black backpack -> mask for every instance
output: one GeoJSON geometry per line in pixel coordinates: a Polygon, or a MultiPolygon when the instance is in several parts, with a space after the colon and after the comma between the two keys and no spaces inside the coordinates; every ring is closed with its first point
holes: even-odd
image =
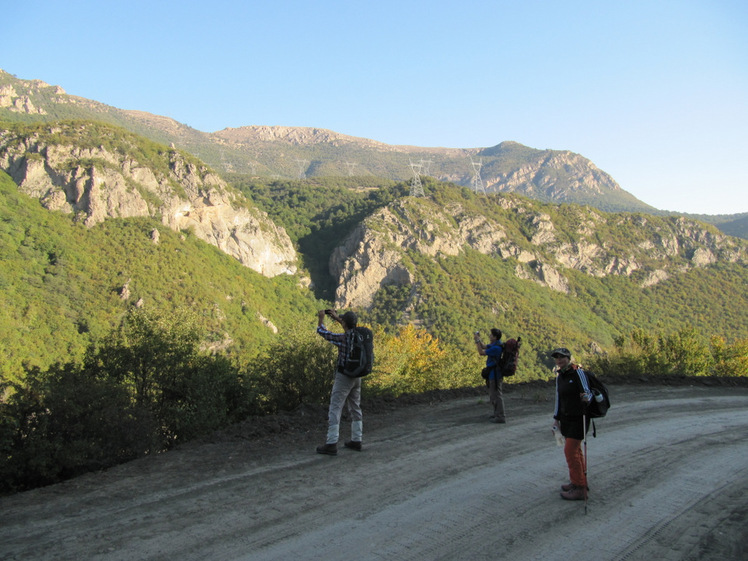
{"type": "Polygon", "coordinates": [[[374,361],[373,342],[373,333],[370,329],[363,327],[357,327],[352,329],[351,346],[349,350],[349,355],[345,363],[342,373],[347,376],[353,378],[363,377],[371,373],[374,361]]]}
{"type": "Polygon", "coordinates": [[[585,371],[589,387],[593,394],[593,397],[587,407],[587,414],[591,419],[605,417],[610,406],[609,392],[606,386],[598,379],[594,373],[585,371]]]}
{"type": "Polygon", "coordinates": [[[519,351],[521,344],[521,336],[516,339],[510,338],[504,343],[502,354],[498,361],[499,371],[502,377],[513,376],[516,372],[518,363],[519,351]]]}

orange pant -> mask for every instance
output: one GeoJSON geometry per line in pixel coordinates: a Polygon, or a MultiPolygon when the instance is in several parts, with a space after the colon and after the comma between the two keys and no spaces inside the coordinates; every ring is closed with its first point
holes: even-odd
{"type": "Polygon", "coordinates": [[[566,437],[564,451],[569,471],[570,482],[576,486],[586,488],[587,485],[585,463],[584,456],[582,450],[582,440],[566,437]]]}

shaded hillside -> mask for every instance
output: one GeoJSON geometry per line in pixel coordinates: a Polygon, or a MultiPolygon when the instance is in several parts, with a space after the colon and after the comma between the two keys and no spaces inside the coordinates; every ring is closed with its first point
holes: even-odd
{"type": "Polygon", "coordinates": [[[746,239],[748,239],[748,213],[740,213],[742,214],[730,215],[685,215],[716,226],[722,231],[729,235],[746,239]]]}

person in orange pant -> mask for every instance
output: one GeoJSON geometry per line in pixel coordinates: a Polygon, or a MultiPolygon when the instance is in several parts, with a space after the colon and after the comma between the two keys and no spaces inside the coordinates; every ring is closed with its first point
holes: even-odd
{"type": "Polygon", "coordinates": [[[585,458],[582,449],[582,444],[591,419],[585,415],[586,407],[592,397],[587,377],[582,367],[571,362],[571,352],[565,348],[556,348],[551,355],[555,359],[557,373],[556,382],[556,392],[553,427],[558,428],[565,439],[564,452],[569,472],[570,483],[561,486],[561,498],[568,500],[583,500],[587,498],[588,486],[586,476],[585,458]]]}

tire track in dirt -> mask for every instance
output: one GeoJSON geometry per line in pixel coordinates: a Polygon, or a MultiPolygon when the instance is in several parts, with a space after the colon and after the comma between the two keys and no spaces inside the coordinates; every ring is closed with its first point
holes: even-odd
{"type": "Polygon", "coordinates": [[[233,441],[193,446],[66,483],[0,499],[0,559],[193,560],[355,559],[366,560],[542,559],[649,560],[709,559],[709,552],[721,552],[723,560],[743,550],[748,497],[748,389],[744,388],[613,388],[616,399],[608,417],[597,423],[599,438],[588,440],[591,493],[586,517],[582,502],[563,502],[557,494],[566,474],[565,462],[550,433],[551,391],[514,392],[507,395],[508,425],[486,423],[488,407],[483,399],[467,398],[408,408],[369,418],[363,453],[341,449],[336,459],[312,453],[322,433],[273,447],[233,441]]]}

